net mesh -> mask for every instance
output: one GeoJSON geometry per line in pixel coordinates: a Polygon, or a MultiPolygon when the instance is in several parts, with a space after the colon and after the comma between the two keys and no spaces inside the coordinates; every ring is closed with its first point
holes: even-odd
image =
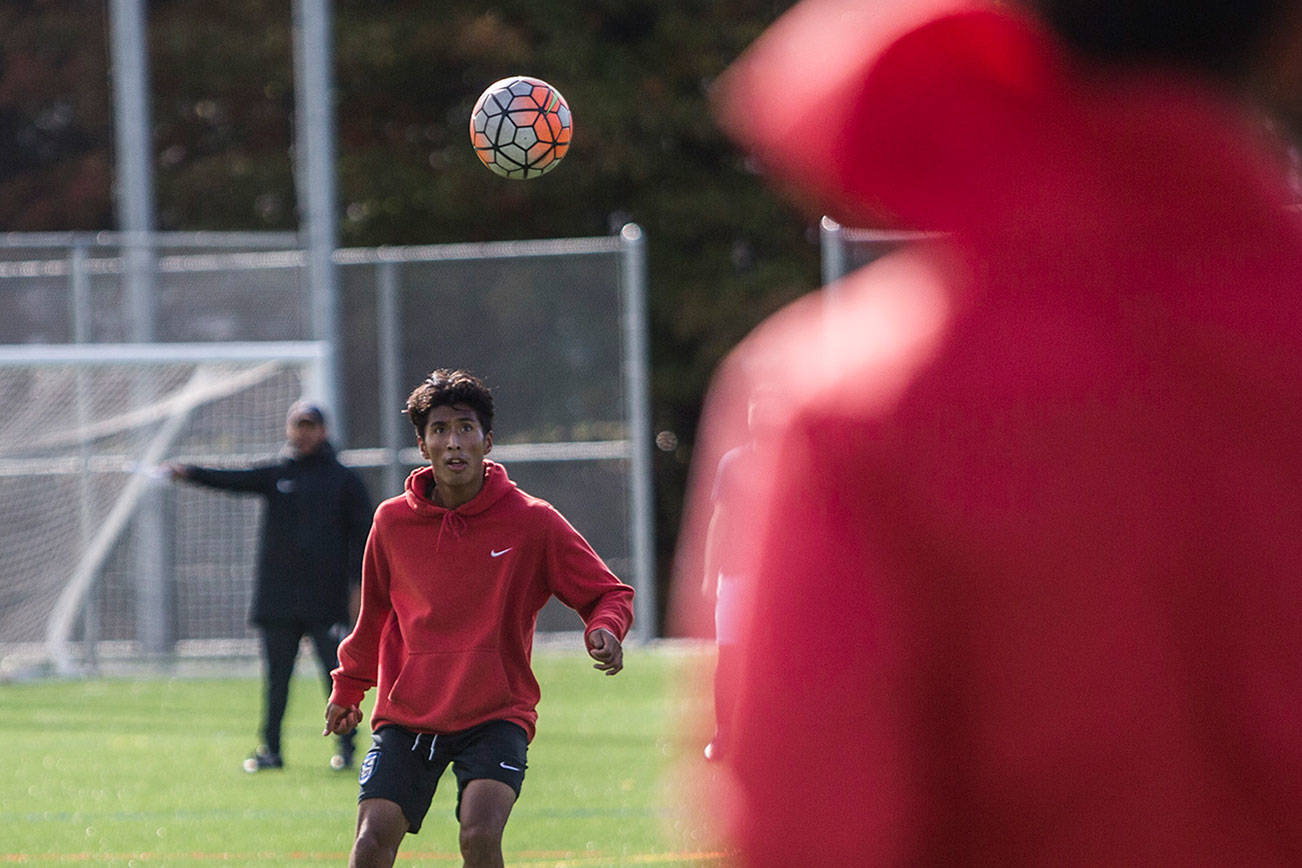
{"type": "Polygon", "coordinates": [[[161,347],[159,359],[88,363],[4,360],[0,368],[0,494],[0,636],[0,654],[28,660],[52,654],[90,655],[99,642],[120,641],[138,646],[196,639],[248,637],[244,617],[252,587],[257,499],[236,499],[167,483],[157,464],[165,459],[235,467],[273,455],[283,443],[285,407],[310,391],[319,362],[271,357],[229,361],[170,360],[161,347]]]}

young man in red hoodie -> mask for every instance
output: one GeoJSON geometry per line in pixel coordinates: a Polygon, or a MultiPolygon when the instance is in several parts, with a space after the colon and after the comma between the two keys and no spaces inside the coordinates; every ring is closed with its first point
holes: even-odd
{"type": "Polygon", "coordinates": [[[325,734],[347,732],[361,721],[360,701],[368,688],[379,685],[372,716],[373,746],[361,765],[358,821],[351,866],[392,865],[404,834],[418,832],[442,772],[451,764],[457,779],[461,852],[466,866],[502,866],[501,835],[524,779],[527,745],[534,735],[539,687],[529,665],[536,615],[552,595],[579,613],[585,624],[586,647],[597,668],[611,676],[622,670],[622,641],[631,623],[633,589],[617,580],[578,532],[549,503],[520,491],[499,464],[485,459],[492,446],[493,399],[485,384],[465,371],[436,370],[409,395],[406,411],[416,430],[419,449],[429,464],[408,476],[404,494],[380,505],[364,556],[361,609],[356,628],[339,648],[340,667],[333,672],[334,689],[327,706],[325,734]]]}

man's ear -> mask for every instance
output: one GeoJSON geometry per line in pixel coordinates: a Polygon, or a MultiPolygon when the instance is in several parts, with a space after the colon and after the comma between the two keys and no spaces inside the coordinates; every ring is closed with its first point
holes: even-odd
{"type": "Polygon", "coordinates": [[[424,438],[421,435],[417,434],[417,442],[419,451],[422,457],[427,461],[431,461],[424,438]]]}
{"type": "Polygon", "coordinates": [[[491,451],[493,440],[492,432],[490,431],[485,435],[485,439],[484,454],[487,454],[491,451]]]}

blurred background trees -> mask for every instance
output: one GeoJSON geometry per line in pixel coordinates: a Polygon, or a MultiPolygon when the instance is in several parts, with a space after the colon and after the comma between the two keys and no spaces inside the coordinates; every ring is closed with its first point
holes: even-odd
{"type": "MultiPolygon", "coordinates": [[[[755,0],[508,0],[496,3],[410,0],[336,0],[334,26],[340,244],[363,246],[604,235],[633,220],[647,230],[650,279],[653,418],[662,450],[655,456],[661,572],[668,569],[699,408],[710,374],[722,355],[762,317],[818,284],[818,248],[814,221],[777,198],[716,130],[707,106],[711,81],[790,3],[755,0]],[[540,179],[513,183],[491,174],[477,162],[466,135],[470,109],[485,85],[512,74],[532,74],[555,84],[570,102],[575,118],[575,143],[561,168],[540,179]]],[[[148,4],[157,227],[162,230],[296,229],[298,221],[293,175],[294,89],[289,0],[154,0],[148,4]]],[[[9,0],[0,7],[0,232],[114,229],[112,127],[106,8],[102,0],[9,0]]]]}

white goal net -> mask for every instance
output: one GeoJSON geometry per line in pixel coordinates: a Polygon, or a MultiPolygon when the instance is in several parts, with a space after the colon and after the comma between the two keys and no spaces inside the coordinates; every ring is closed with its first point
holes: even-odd
{"type": "Polygon", "coordinates": [[[282,446],[285,408],[299,397],[320,397],[323,345],[311,342],[194,344],[33,345],[0,347],[0,552],[0,676],[30,666],[74,672],[107,654],[170,654],[188,642],[247,635],[244,619],[252,582],[256,501],[214,496],[166,483],[157,468],[166,460],[236,466],[267,458],[282,446]]]}

